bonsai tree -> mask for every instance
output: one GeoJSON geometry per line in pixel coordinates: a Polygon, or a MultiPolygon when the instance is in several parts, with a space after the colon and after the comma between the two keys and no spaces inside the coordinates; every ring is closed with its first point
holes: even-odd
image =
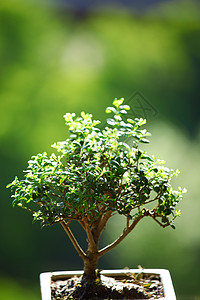
{"type": "Polygon", "coordinates": [[[55,143],[52,147],[58,151],[59,155],[52,153],[49,157],[46,152],[32,157],[25,172],[24,179],[20,180],[16,177],[14,181],[7,186],[13,189],[13,206],[17,205],[32,213],[34,222],[41,221],[42,227],[59,223],[61,224],[79,255],[84,263],[84,270],[83,281],[94,281],[98,278],[96,270],[99,258],[114,248],[123,241],[126,236],[130,234],[139,222],[144,218],[149,217],[164,228],[168,226],[174,228],[174,219],[181,214],[175,207],[182,197],[184,191],[180,187],[178,191],[172,189],[171,178],[179,173],[164,167],[164,161],[155,159],[139,148],[140,143],[148,143],[147,137],[151,134],[146,130],[141,128],[147,121],[141,118],[130,119],[124,118],[130,107],[123,104],[124,99],[115,99],[112,107],[108,107],[105,113],[113,113],[113,118],[108,118],[105,129],[98,125],[102,122],[91,119],[93,115],[82,112],[80,117],[76,117],[74,113],[68,113],[64,116],[70,135],[65,141],[55,143]],[[116,213],[124,216],[125,223],[123,231],[117,239],[103,248],[99,250],[99,239],[108,222],[116,213]],[[87,252],[83,250],[71,230],[69,225],[74,221],[78,222],[86,232],[88,245],[87,252]]]}

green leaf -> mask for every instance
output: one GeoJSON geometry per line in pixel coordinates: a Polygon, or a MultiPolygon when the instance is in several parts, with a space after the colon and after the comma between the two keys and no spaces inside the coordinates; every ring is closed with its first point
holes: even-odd
{"type": "Polygon", "coordinates": [[[141,126],[146,124],[146,119],[141,118],[139,119],[138,120],[138,125],[141,126]]]}
{"type": "Polygon", "coordinates": [[[124,102],[124,98],[120,98],[122,99],[116,99],[113,101],[113,105],[118,108],[119,108],[120,105],[124,102]]]}
{"type": "Polygon", "coordinates": [[[114,126],[118,123],[113,119],[107,119],[107,124],[112,125],[110,126],[114,126]]]}
{"type": "Polygon", "coordinates": [[[141,143],[149,143],[149,140],[144,138],[142,140],[141,138],[141,143]]]}
{"type": "Polygon", "coordinates": [[[168,223],[169,221],[167,217],[165,216],[162,217],[162,222],[164,223],[168,223]]]}
{"type": "Polygon", "coordinates": [[[87,117],[87,114],[86,116],[85,112],[82,111],[81,113],[81,117],[84,119],[88,118],[87,117]]]}
{"type": "Polygon", "coordinates": [[[164,160],[159,159],[155,162],[158,164],[165,164],[167,162],[164,160]]]}
{"type": "Polygon", "coordinates": [[[120,110],[130,110],[130,106],[128,105],[121,105],[119,106],[120,110]]]}
{"type": "Polygon", "coordinates": [[[135,124],[137,122],[135,120],[128,118],[127,121],[128,122],[132,124],[135,124]]]}
{"type": "Polygon", "coordinates": [[[10,183],[6,185],[6,188],[9,188],[16,185],[18,182],[19,181],[17,176],[15,176],[14,182],[13,180],[11,183],[10,183]]]}
{"type": "Polygon", "coordinates": [[[66,122],[70,122],[73,118],[75,116],[74,112],[73,114],[69,113],[66,113],[64,116],[64,118],[66,122]]]}
{"type": "Polygon", "coordinates": [[[108,113],[114,112],[112,113],[116,114],[117,112],[117,110],[113,107],[107,107],[105,112],[108,113]]]}
{"type": "Polygon", "coordinates": [[[127,114],[127,111],[125,110],[120,110],[119,113],[122,114],[127,114]]]}

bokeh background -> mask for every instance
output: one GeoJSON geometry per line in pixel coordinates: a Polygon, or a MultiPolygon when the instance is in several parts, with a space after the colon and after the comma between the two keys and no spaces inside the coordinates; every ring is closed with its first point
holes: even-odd
{"type": "MultiPolygon", "coordinates": [[[[91,112],[95,118],[105,122],[105,107],[111,105],[114,98],[124,97],[126,103],[130,105],[132,116],[146,117],[148,122],[147,126],[152,134],[151,141],[146,150],[167,162],[167,166],[182,171],[174,183],[177,186],[186,187],[188,191],[179,207],[183,213],[176,223],[176,230],[160,228],[150,220],[141,222],[133,233],[120,245],[101,260],[99,267],[104,269],[130,267],[135,269],[139,264],[146,268],[165,268],[170,270],[178,299],[200,299],[200,202],[199,198],[200,142],[200,90],[199,86],[200,70],[200,6],[198,1],[100,1],[49,1],[8,0],[0,2],[0,175],[1,179],[0,198],[0,299],[11,300],[40,300],[39,273],[46,271],[82,269],[82,263],[62,229],[57,225],[40,230],[40,224],[32,224],[32,216],[18,208],[12,208],[10,193],[5,187],[17,174],[20,178],[31,156],[43,151],[52,152],[50,145],[67,137],[67,132],[63,117],[66,112],[91,112]]],[[[109,224],[102,240],[102,246],[112,240],[123,228],[123,220],[116,218],[109,224]]],[[[74,224],[73,229],[79,234],[79,228],[74,224]]],[[[81,233],[81,243],[86,243],[81,233]]]]}

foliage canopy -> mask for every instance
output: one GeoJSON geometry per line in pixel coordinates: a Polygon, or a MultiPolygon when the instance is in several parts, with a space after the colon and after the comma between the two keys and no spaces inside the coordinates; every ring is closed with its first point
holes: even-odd
{"type": "Polygon", "coordinates": [[[80,117],[76,117],[74,113],[68,113],[64,116],[70,135],[65,141],[55,143],[53,147],[60,153],[48,156],[46,152],[32,157],[30,161],[23,180],[17,178],[8,186],[15,190],[12,196],[14,198],[13,205],[18,205],[32,213],[35,221],[39,220],[45,226],[60,222],[67,233],[79,254],[85,260],[91,260],[91,253],[95,253],[95,265],[99,258],[118,244],[129,234],[140,220],[147,215],[163,227],[170,226],[174,229],[174,220],[180,213],[176,207],[184,191],[180,187],[178,191],[173,190],[171,183],[171,178],[179,173],[164,166],[165,162],[150,156],[143,150],[139,148],[140,143],[149,143],[147,138],[151,134],[145,129],[140,129],[147,121],[141,118],[130,119],[125,117],[130,106],[123,104],[124,98],[113,101],[113,106],[106,109],[106,113],[113,114],[113,118],[108,118],[105,127],[100,126],[100,121],[92,119],[92,115],[82,112],[80,117]],[[100,250],[98,248],[99,238],[109,219],[116,213],[126,216],[126,225],[122,234],[111,244],[100,250]],[[88,251],[84,253],[68,226],[74,220],[78,221],[87,233],[88,239],[88,251]]]}

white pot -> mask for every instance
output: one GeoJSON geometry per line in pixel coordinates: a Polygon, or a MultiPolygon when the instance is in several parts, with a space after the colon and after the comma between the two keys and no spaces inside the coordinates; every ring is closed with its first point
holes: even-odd
{"type": "MultiPolygon", "coordinates": [[[[120,275],[128,273],[139,273],[156,274],[160,275],[164,290],[164,297],[158,299],[167,300],[176,300],[176,297],[171,278],[169,271],[164,269],[119,269],[117,270],[105,270],[101,271],[101,274],[104,275],[117,278],[118,275],[120,275]]],[[[75,276],[81,276],[83,273],[83,271],[61,271],[57,272],[51,272],[41,273],[40,276],[40,280],[41,290],[42,300],[51,300],[51,290],[50,286],[51,284],[51,280],[62,279],[66,279],[75,276]]]]}

